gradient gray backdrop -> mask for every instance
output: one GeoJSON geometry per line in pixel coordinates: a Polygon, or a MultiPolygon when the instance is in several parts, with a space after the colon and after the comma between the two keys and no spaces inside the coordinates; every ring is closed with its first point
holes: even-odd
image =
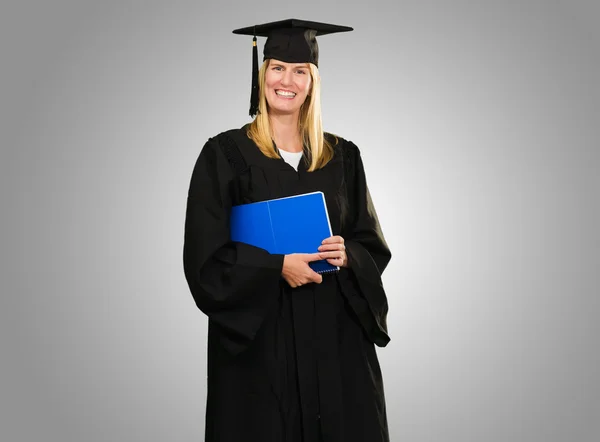
{"type": "Polygon", "coordinates": [[[147,442],[189,442],[203,440],[206,382],[206,318],[194,305],[183,275],[182,252],[185,205],[191,170],[203,144],[211,135],[248,122],[251,38],[231,34],[233,28],[293,17],[353,26],[354,32],[320,38],[324,127],[352,140],[362,149],[368,180],[393,257],[384,278],[389,298],[391,344],[380,350],[392,442],[591,442],[600,440],[600,238],[600,11],[598,1],[466,1],[312,2],[87,1],[5,1],[0,8],[1,193],[2,197],[0,441],[147,442]]]}

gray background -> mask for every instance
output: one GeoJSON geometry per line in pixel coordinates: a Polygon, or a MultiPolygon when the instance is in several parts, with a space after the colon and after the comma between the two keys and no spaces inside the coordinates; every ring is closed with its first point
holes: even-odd
{"type": "Polygon", "coordinates": [[[184,279],[181,260],[186,193],[193,165],[207,137],[247,122],[252,39],[231,34],[233,28],[293,17],[353,26],[354,32],[320,38],[324,127],[356,142],[363,154],[369,184],[393,257],[384,278],[389,298],[391,344],[378,350],[384,375],[392,442],[588,442],[600,440],[600,358],[599,354],[600,224],[600,10],[597,1],[435,1],[359,2],[253,2],[13,1],[0,7],[1,196],[2,204],[0,435],[1,441],[203,441],[205,386],[206,318],[195,306],[184,279]]]}

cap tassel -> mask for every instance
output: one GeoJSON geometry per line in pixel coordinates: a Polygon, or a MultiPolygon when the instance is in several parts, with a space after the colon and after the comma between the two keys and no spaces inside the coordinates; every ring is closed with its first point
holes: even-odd
{"type": "Polygon", "coordinates": [[[257,39],[255,35],[253,38],[253,50],[252,57],[253,61],[252,76],[252,85],[250,105],[250,116],[256,115],[258,111],[258,106],[259,96],[258,92],[259,88],[258,81],[258,62],[257,39]]]}

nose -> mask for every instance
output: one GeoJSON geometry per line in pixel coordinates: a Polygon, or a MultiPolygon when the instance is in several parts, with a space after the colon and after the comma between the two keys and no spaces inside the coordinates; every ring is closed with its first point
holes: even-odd
{"type": "Polygon", "coordinates": [[[291,84],[292,82],[293,74],[292,70],[288,69],[287,71],[286,69],[281,77],[280,83],[281,81],[282,86],[286,86],[291,84]]]}

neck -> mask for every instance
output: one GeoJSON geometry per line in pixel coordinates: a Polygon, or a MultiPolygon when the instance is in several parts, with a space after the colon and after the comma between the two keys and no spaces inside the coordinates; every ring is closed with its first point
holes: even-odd
{"type": "Polygon", "coordinates": [[[299,129],[299,114],[297,113],[292,115],[270,115],[270,121],[273,134],[272,135],[275,142],[278,148],[291,152],[299,152],[303,150],[302,138],[299,129]]]}

